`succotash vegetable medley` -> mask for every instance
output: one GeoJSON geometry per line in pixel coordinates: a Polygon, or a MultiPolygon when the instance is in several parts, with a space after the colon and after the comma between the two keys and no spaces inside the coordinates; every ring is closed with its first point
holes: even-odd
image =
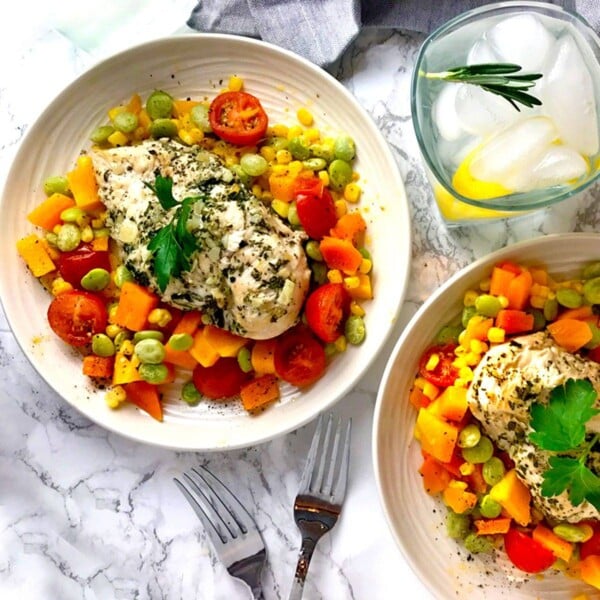
{"type": "MultiPolygon", "coordinates": [[[[171,221],[145,250],[152,253],[156,290],[126,266],[117,247],[107,208],[99,195],[98,172],[94,170],[93,152],[84,151],[67,174],[50,174],[44,183],[45,198],[26,217],[38,230],[19,240],[16,248],[33,274],[53,295],[47,314],[51,329],[65,342],[81,351],[83,373],[107,388],[106,403],[113,409],[128,400],[159,420],[163,419],[162,395],[181,383],[181,400],[192,406],[204,400],[240,399],[247,411],[256,412],[279,399],[281,381],[303,388],[320,379],[334,355],[344,352],[348,344],[360,345],[366,336],[363,304],[372,298],[370,252],[364,247],[367,224],[359,208],[361,193],[358,174],[353,167],[356,151],[353,139],[345,133],[329,138],[320,132],[308,107],[298,107],[293,124],[270,124],[259,99],[245,91],[242,78],[232,75],[227,88],[210,99],[181,99],[159,89],[144,98],[135,93],[128,102],[108,108],[106,121],[91,132],[92,149],[132,149],[151,140],[171,140],[191,149],[197,147],[219,157],[222,164],[235,173],[234,188],[245,187],[290,229],[300,233],[311,279],[295,324],[272,339],[250,339],[214,323],[202,310],[178,308],[160,298],[170,278],[189,268],[195,242],[188,229],[192,202],[182,201],[171,221]]],[[[170,177],[155,172],[156,177],[144,182],[164,208],[173,207],[170,177]]],[[[279,298],[286,298],[288,280],[279,298]]]]}
{"type": "Polygon", "coordinates": [[[441,329],[436,340],[422,355],[409,399],[417,412],[415,432],[423,458],[419,470],[426,493],[441,499],[447,508],[446,525],[448,535],[458,541],[470,553],[505,553],[517,568],[529,574],[559,569],[600,589],[600,479],[598,465],[598,427],[591,421],[600,411],[598,396],[600,377],[600,262],[587,264],[578,278],[558,281],[544,268],[505,261],[497,264],[477,288],[465,291],[462,315],[441,329]]]}

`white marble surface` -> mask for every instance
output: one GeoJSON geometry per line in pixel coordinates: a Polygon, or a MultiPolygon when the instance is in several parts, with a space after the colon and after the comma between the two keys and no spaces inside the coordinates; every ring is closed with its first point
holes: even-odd
{"type": "MultiPolygon", "coordinates": [[[[211,551],[201,527],[172,482],[172,477],[197,464],[206,465],[231,485],[247,503],[264,536],[270,559],[263,578],[266,600],[287,598],[299,545],[299,535],[293,522],[291,508],[314,424],[269,443],[245,450],[210,454],[180,453],[137,444],[98,428],[56,396],[38,376],[22,354],[4,316],[0,312],[0,596],[4,599],[186,599],[227,600],[251,598],[243,584],[231,579],[211,551]]],[[[387,357],[398,334],[416,309],[448,276],[477,257],[515,241],[555,232],[598,230],[598,187],[553,209],[516,221],[448,231],[439,218],[420,162],[410,119],[409,90],[411,68],[422,37],[395,31],[367,31],[348,50],[333,73],[352,91],[381,128],[394,152],[406,186],[413,217],[413,271],[401,317],[387,345],[360,384],[336,405],[335,412],[354,418],[349,490],[340,523],[317,547],[304,598],[378,600],[392,597],[429,598],[426,588],[415,577],[391,537],[377,498],[371,455],[371,425],[377,387],[387,357]]],[[[5,175],[24,132],[55,94],[103,54],[157,34],[150,28],[85,52],[51,29],[50,9],[45,3],[24,1],[13,7],[14,22],[5,22],[0,47],[0,174],[5,175]]],[[[184,23],[193,1],[164,3],[180,15],[179,23],[184,23]]]]}

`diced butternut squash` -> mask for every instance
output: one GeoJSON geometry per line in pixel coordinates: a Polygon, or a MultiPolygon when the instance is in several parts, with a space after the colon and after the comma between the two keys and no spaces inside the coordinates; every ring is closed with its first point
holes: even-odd
{"type": "Polygon", "coordinates": [[[561,559],[568,563],[571,559],[574,549],[574,544],[563,539],[558,536],[550,529],[541,524],[538,524],[532,533],[532,537],[553,553],[556,557],[561,559]]]}
{"type": "Polygon", "coordinates": [[[590,555],[579,562],[580,573],[582,580],[595,588],[600,589],[600,555],[590,555]]]}
{"type": "Polygon", "coordinates": [[[349,240],[356,246],[358,246],[362,236],[366,229],[366,223],[360,212],[354,211],[341,216],[330,232],[333,237],[349,240]]]}
{"type": "Polygon", "coordinates": [[[330,236],[325,236],[321,241],[319,247],[324,261],[330,269],[337,269],[348,275],[352,275],[356,274],[361,264],[363,258],[361,254],[351,241],[330,236]]]}
{"type": "Polygon", "coordinates": [[[426,492],[431,495],[435,495],[443,491],[448,485],[451,479],[451,474],[437,461],[432,457],[428,455],[424,457],[424,459],[419,471],[423,479],[423,485],[426,492]]]}
{"type": "Polygon", "coordinates": [[[144,381],[136,381],[123,386],[125,390],[128,400],[133,403],[146,412],[152,417],[158,421],[163,421],[163,412],[158,388],[156,386],[144,381]]]}
{"type": "Polygon", "coordinates": [[[113,385],[121,385],[141,380],[138,370],[140,362],[136,355],[130,357],[122,353],[117,353],[114,358],[114,363],[112,379],[113,385]]]}
{"type": "Polygon", "coordinates": [[[68,184],[75,200],[76,205],[86,211],[92,212],[104,208],[98,194],[98,186],[91,157],[87,155],[83,155],[78,158],[75,169],[67,173],[68,184]]]}
{"type": "Polygon", "coordinates": [[[266,374],[258,377],[243,385],[240,391],[240,398],[245,409],[250,412],[255,411],[279,399],[280,395],[279,382],[277,376],[270,374],[266,374]]]}
{"type": "Polygon", "coordinates": [[[220,357],[218,353],[209,341],[206,336],[203,335],[203,329],[199,329],[194,336],[194,342],[192,348],[188,351],[194,359],[204,367],[209,367],[215,364],[220,357]]]}
{"type": "Polygon", "coordinates": [[[514,277],[508,284],[508,288],[506,291],[506,296],[508,300],[508,308],[518,310],[524,310],[528,305],[528,301],[530,296],[533,280],[530,272],[526,269],[514,277]]]}
{"type": "Polygon", "coordinates": [[[575,352],[580,349],[592,339],[593,335],[591,328],[587,322],[576,319],[565,318],[548,324],[547,328],[556,343],[569,352],[575,352]]]}
{"type": "Polygon", "coordinates": [[[275,339],[268,339],[266,340],[259,340],[254,343],[251,352],[251,362],[253,370],[258,374],[275,374],[274,356],[276,344],[275,339]]]}
{"type": "Polygon", "coordinates": [[[521,310],[513,309],[501,309],[496,316],[496,326],[504,330],[507,334],[522,333],[532,331],[534,326],[534,315],[521,310]]]}
{"type": "Polygon", "coordinates": [[[159,300],[158,296],[148,289],[133,282],[128,281],[122,285],[115,319],[115,323],[132,331],[141,331],[145,327],[149,315],[152,310],[158,306],[159,300]]]}
{"type": "Polygon", "coordinates": [[[440,461],[445,463],[451,460],[459,433],[457,426],[446,422],[442,419],[437,417],[426,409],[420,409],[417,417],[416,426],[421,435],[421,444],[424,451],[440,461]]]}
{"type": "Polygon", "coordinates": [[[274,173],[269,176],[269,188],[271,193],[275,199],[284,201],[285,202],[291,202],[294,198],[296,177],[290,174],[285,173],[285,174],[274,173]]]}
{"type": "Polygon", "coordinates": [[[346,288],[350,295],[353,299],[362,300],[367,300],[373,298],[372,284],[370,275],[368,274],[358,272],[352,277],[357,277],[359,282],[357,286],[353,287],[348,287],[346,288]]]}
{"type": "Polygon", "coordinates": [[[35,234],[32,234],[19,240],[16,245],[18,253],[23,259],[35,277],[40,277],[54,271],[56,267],[50,256],[42,239],[35,234]]]}
{"type": "Polygon", "coordinates": [[[206,325],[202,332],[207,341],[216,351],[221,357],[235,357],[241,348],[248,343],[248,339],[242,337],[220,328],[210,325],[206,325]]]}
{"type": "Polygon", "coordinates": [[[440,415],[445,419],[456,422],[460,422],[464,417],[468,409],[467,392],[467,388],[452,385],[446,388],[442,393],[437,400],[440,406],[440,415]]]}
{"type": "Polygon", "coordinates": [[[512,468],[504,475],[503,479],[491,488],[489,493],[491,497],[499,503],[508,514],[519,524],[526,527],[531,521],[531,497],[528,489],[517,476],[516,471],[512,468]]]}
{"type": "Polygon", "coordinates": [[[474,520],[477,535],[490,535],[503,534],[507,533],[511,526],[512,519],[507,517],[500,517],[493,519],[478,519],[474,520]]]}
{"type": "Polygon", "coordinates": [[[29,213],[27,217],[31,223],[44,229],[50,232],[57,225],[61,223],[60,215],[66,209],[75,206],[75,200],[71,197],[58,193],[54,193],[48,197],[29,213]]]}
{"type": "Polygon", "coordinates": [[[109,251],[109,236],[102,236],[100,237],[96,237],[92,240],[91,245],[91,249],[95,251],[109,251]]]}
{"type": "Polygon", "coordinates": [[[445,504],[456,513],[461,514],[466,512],[474,507],[477,503],[477,497],[474,493],[467,491],[467,484],[462,481],[452,480],[445,489],[442,496],[445,504]]]}
{"type": "MultiPolygon", "coordinates": [[[[189,351],[175,350],[167,343],[165,347],[166,350],[165,361],[188,370],[193,370],[198,362],[190,353],[189,351]]],[[[191,311],[183,314],[181,318],[173,330],[172,334],[186,334],[194,336],[201,322],[201,314],[197,311],[191,311]]]]}
{"type": "Polygon", "coordinates": [[[510,282],[516,277],[515,272],[506,268],[499,266],[495,266],[492,271],[490,283],[490,294],[497,296],[507,296],[510,282]]]}

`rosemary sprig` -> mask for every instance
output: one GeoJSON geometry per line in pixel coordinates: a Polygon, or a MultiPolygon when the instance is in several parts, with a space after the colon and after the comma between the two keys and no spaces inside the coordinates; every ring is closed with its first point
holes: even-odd
{"type": "Polygon", "coordinates": [[[507,100],[516,110],[520,111],[518,103],[530,108],[534,106],[539,106],[543,103],[539,99],[525,91],[534,86],[536,81],[542,77],[541,73],[525,74],[516,74],[523,68],[519,65],[508,63],[484,63],[471,65],[455,67],[442,72],[433,73],[421,72],[420,74],[429,79],[439,79],[450,82],[458,82],[476,85],[507,100]]]}

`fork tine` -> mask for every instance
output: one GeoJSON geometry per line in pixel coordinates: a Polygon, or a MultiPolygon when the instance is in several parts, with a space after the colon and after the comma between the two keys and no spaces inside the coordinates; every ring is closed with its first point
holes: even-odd
{"type": "MultiPolygon", "coordinates": [[[[336,466],[338,457],[338,452],[340,440],[342,423],[340,418],[338,418],[330,457],[325,484],[322,488],[322,492],[325,494],[330,495],[332,490],[334,477],[337,472],[336,466]]],[[[328,448],[324,446],[324,458],[328,448]]],[[[330,424],[332,420],[330,417],[330,424]]]]}
{"type": "Polygon", "coordinates": [[[334,502],[341,502],[345,494],[347,484],[349,465],[350,452],[351,432],[352,421],[350,419],[346,425],[344,445],[342,452],[340,469],[336,484],[332,492],[332,497],[334,498],[334,502]]]}
{"type": "Polygon", "coordinates": [[[327,423],[324,440],[321,447],[320,458],[317,469],[312,479],[310,489],[318,491],[321,489],[324,476],[327,458],[329,449],[331,433],[333,421],[333,417],[330,413],[327,423]]]}
{"type": "Polygon", "coordinates": [[[300,490],[308,490],[310,486],[310,482],[312,477],[321,435],[323,423],[323,416],[320,414],[310,448],[308,453],[304,470],[300,483],[300,490]]]}

